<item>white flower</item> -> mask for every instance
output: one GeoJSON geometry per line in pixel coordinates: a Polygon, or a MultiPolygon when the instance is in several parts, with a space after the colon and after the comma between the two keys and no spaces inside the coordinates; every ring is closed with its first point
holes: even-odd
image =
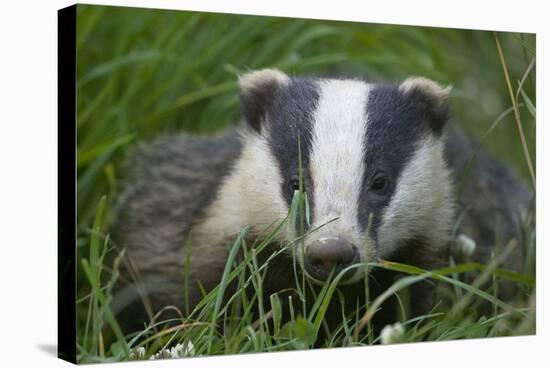
{"type": "Polygon", "coordinates": [[[476,243],[473,239],[468,236],[464,234],[461,234],[457,237],[456,242],[456,249],[457,253],[463,257],[470,257],[474,252],[476,248],[476,243]]]}
{"type": "Polygon", "coordinates": [[[382,344],[391,344],[401,342],[405,331],[401,323],[398,322],[392,325],[386,325],[382,330],[380,335],[382,344]]]}
{"type": "Polygon", "coordinates": [[[185,357],[190,357],[195,355],[194,345],[190,341],[186,344],[178,344],[169,349],[163,349],[158,352],[150,357],[150,360],[163,359],[177,359],[185,357]]]}
{"type": "Polygon", "coordinates": [[[143,360],[145,357],[145,348],[143,347],[138,347],[130,350],[129,356],[129,360],[143,360]]]}

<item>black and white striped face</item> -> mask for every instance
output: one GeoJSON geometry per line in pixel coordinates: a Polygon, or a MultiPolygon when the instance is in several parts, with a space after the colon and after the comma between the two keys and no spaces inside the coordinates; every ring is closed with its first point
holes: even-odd
{"type": "MultiPolygon", "coordinates": [[[[353,263],[374,261],[379,258],[391,259],[406,242],[422,240],[443,246],[448,233],[452,215],[449,177],[443,158],[443,130],[446,119],[446,99],[448,91],[431,81],[421,78],[412,78],[397,86],[371,84],[358,80],[314,79],[291,78],[277,70],[264,70],[244,75],[240,80],[243,114],[249,128],[245,143],[256,147],[256,154],[246,158],[251,166],[258,168],[257,179],[248,184],[251,191],[265,194],[270,200],[259,200],[283,213],[289,208],[294,192],[298,175],[298,138],[300,142],[304,185],[311,211],[311,221],[304,248],[295,253],[310,275],[319,280],[325,279],[332,267],[340,269],[353,263]],[[262,164],[272,166],[267,169],[258,169],[262,164]]],[[[356,281],[363,272],[356,272],[348,278],[348,282],[356,281]]]]}

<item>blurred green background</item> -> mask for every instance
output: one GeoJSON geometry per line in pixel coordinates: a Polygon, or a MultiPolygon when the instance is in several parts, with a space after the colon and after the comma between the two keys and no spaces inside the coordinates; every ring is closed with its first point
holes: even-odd
{"type": "MultiPolygon", "coordinates": [[[[239,72],[266,67],[277,67],[291,74],[337,77],[341,76],[360,77],[372,81],[398,82],[411,75],[422,75],[452,86],[451,105],[453,116],[475,136],[481,137],[511,104],[493,32],[345,22],[328,21],[100,6],[78,5],[77,17],[78,109],[77,117],[78,189],[78,255],[86,250],[94,212],[101,195],[108,194],[111,217],[116,214],[116,206],[128,168],[125,164],[137,142],[150,140],[161,134],[184,131],[212,133],[239,121],[239,105],[236,81],[239,72]]],[[[528,171],[513,114],[509,111],[486,141],[487,148],[512,166],[527,179],[528,171]]],[[[535,56],[535,37],[531,34],[498,33],[509,70],[514,92],[535,56]]],[[[521,116],[532,161],[535,153],[535,116],[527,110],[529,102],[536,105],[534,67],[525,80],[524,95],[519,96],[521,116]]]]}

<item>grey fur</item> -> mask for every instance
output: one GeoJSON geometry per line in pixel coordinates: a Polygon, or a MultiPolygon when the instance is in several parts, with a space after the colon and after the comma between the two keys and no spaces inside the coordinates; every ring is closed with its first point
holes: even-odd
{"type": "MultiPolygon", "coordinates": [[[[127,265],[123,271],[126,280],[130,282],[114,302],[115,312],[126,308],[124,319],[126,325],[139,326],[147,320],[141,300],[151,303],[149,307],[155,312],[168,305],[179,305],[183,298],[183,272],[185,264],[184,246],[191,228],[203,218],[203,211],[213,201],[217,189],[241,151],[241,147],[237,132],[231,131],[222,136],[214,137],[192,137],[183,135],[160,138],[148,145],[141,146],[136,154],[134,179],[128,189],[114,229],[114,238],[127,252],[127,265]],[[137,276],[138,280],[129,281],[137,276]]],[[[214,286],[225,263],[224,255],[205,243],[200,249],[201,257],[193,257],[190,277],[201,281],[206,288],[214,286]]],[[[195,288],[190,300],[194,305],[199,299],[199,291],[195,288]]]]}
{"type": "MultiPolygon", "coordinates": [[[[481,150],[476,158],[459,200],[458,217],[464,216],[460,222],[459,233],[465,234],[476,241],[477,246],[470,259],[482,263],[486,263],[491,260],[492,252],[496,252],[495,244],[497,241],[501,251],[511,239],[517,240],[517,245],[501,266],[517,272],[523,271],[525,250],[521,247],[527,243],[521,228],[521,216],[525,215],[531,205],[534,207],[532,192],[526,183],[519,179],[511,169],[485,151],[481,150]]],[[[451,168],[457,189],[462,180],[466,167],[478,148],[479,143],[469,137],[456,125],[448,124],[445,151],[446,160],[451,168]]],[[[503,283],[499,292],[501,297],[508,300],[512,298],[516,289],[512,283],[503,283]]]]}

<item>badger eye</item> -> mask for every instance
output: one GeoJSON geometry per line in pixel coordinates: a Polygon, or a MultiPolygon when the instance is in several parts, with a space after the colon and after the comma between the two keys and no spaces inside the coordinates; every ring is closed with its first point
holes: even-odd
{"type": "Polygon", "coordinates": [[[380,174],[376,174],[371,183],[370,190],[380,192],[385,190],[387,186],[387,180],[384,174],[378,173],[380,174]]]}

